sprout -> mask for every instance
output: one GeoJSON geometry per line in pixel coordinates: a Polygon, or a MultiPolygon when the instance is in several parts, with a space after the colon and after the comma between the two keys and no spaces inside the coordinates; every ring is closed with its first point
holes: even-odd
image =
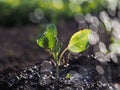
{"type": "Polygon", "coordinates": [[[37,43],[40,47],[44,48],[48,51],[50,52],[53,57],[53,60],[56,66],[56,78],[59,78],[59,67],[61,64],[61,60],[64,53],[68,50],[74,53],[78,53],[83,52],[87,48],[89,44],[89,39],[88,41],[89,37],[90,33],[91,35],[91,30],[87,29],[81,30],[77,32],[74,34],[73,35],[70,40],[68,45],[60,54],[61,46],[61,45],[58,40],[57,35],[57,30],[55,25],[53,24],[48,24],[46,30],[42,35],[41,33],[37,39],[37,43]]]}

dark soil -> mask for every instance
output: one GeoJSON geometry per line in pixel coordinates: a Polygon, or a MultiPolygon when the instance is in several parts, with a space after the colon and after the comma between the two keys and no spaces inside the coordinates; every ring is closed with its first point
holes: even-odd
{"type": "MultiPolygon", "coordinates": [[[[47,60],[41,61],[43,62],[38,63],[34,66],[30,68],[25,69],[20,72],[17,72],[12,75],[8,75],[4,74],[4,78],[2,83],[2,80],[0,86],[2,90],[8,89],[15,90],[119,90],[119,84],[115,84],[118,82],[120,82],[119,76],[114,77],[114,73],[110,72],[112,62],[103,64],[94,58],[95,57],[89,56],[80,55],[78,56],[74,56],[74,58],[70,58],[67,66],[65,65],[60,66],[60,72],[59,79],[58,79],[54,76],[56,75],[55,68],[51,62],[47,60]],[[96,69],[97,66],[100,66],[103,70],[104,73],[100,73],[99,70],[96,69]],[[69,72],[70,76],[70,77],[67,78],[66,76],[69,72]],[[115,86],[118,85],[117,87],[115,86]]],[[[112,66],[112,68],[116,69],[116,68],[112,66]]],[[[116,72],[118,72],[117,70],[116,72]]]]}

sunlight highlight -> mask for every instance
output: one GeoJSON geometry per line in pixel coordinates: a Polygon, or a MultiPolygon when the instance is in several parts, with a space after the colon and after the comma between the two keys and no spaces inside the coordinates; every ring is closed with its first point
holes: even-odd
{"type": "Polygon", "coordinates": [[[52,0],[52,2],[53,6],[57,9],[62,9],[63,8],[63,4],[62,0],[52,0]]]}

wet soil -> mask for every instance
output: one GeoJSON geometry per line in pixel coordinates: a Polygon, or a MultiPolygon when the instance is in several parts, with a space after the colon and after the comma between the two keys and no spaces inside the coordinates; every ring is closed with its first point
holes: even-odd
{"type": "Polygon", "coordinates": [[[119,84],[120,81],[119,76],[114,77],[114,73],[111,72],[111,70],[115,70],[118,72],[116,67],[114,67],[112,66],[113,69],[111,69],[111,66],[112,62],[106,63],[102,63],[98,60],[93,57],[94,56],[84,55],[78,55],[76,56],[72,56],[74,57],[70,58],[68,63],[61,66],[60,65],[60,69],[59,78],[54,77],[56,76],[55,68],[56,69],[51,61],[47,60],[42,61],[29,68],[27,68],[18,72],[12,74],[11,72],[8,76],[8,74],[4,74],[5,79],[4,77],[3,81],[1,81],[0,86],[2,90],[8,89],[15,90],[119,90],[120,87],[119,84]],[[71,76],[67,77],[68,73],[71,76]]]}

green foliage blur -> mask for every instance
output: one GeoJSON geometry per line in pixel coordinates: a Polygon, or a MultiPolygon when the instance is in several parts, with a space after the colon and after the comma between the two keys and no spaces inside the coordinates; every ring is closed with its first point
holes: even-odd
{"type": "Polygon", "coordinates": [[[44,13],[44,17],[49,21],[54,23],[58,23],[56,22],[61,19],[65,19],[65,20],[73,18],[75,13],[83,13],[93,12],[97,12],[102,9],[103,6],[104,8],[104,4],[105,0],[0,0],[0,25],[7,25],[24,24],[32,23],[29,18],[29,14],[35,10],[33,9],[40,8],[44,13]]]}

